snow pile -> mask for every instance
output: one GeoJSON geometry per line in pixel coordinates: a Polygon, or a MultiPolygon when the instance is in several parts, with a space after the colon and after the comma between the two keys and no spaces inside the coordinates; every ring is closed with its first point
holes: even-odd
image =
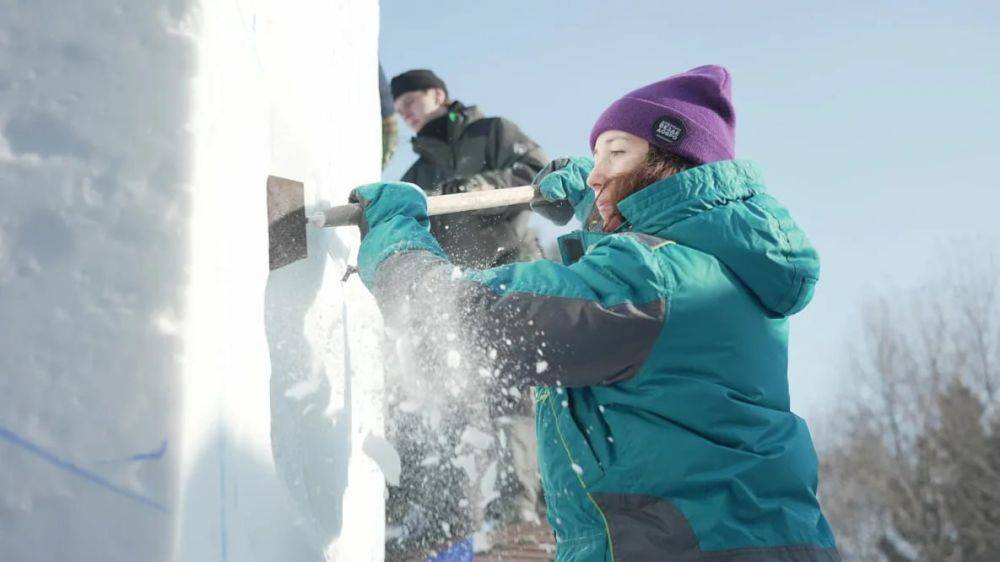
{"type": "Polygon", "coordinates": [[[356,278],[343,285],[339,279],[358,238],[354,231],[310,233],[310,259],[269,274],[264,186],[268,173],[306,181],[307,203],[343,201],[350,187],[379,177],[379,146],[376,83],[377,4],[373,1],[165,0],[131,3],[36,0],[8,5],[0,22],[0,520],[0,549],[5,560],[223,560],[228,561],[323,560],[381,560],[383,478],[373,457],[392,470],[393,455],[382,439],[378,312],[356,278]]]}

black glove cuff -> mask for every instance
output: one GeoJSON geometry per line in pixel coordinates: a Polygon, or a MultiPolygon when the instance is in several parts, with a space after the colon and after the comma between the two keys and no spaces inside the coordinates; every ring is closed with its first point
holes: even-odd
{"type": "Polygon", "coordinates": [[[546,218],[558,226],[566,225],[574,217],[574,210],[573,205],[567,200],[563,199],[554,202],[544,201],[533,201],[530,205],[531,210],[546,218]]]}

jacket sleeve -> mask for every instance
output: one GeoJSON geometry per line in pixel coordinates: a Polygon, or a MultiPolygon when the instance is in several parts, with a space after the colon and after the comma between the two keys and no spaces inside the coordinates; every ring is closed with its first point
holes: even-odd
{"type": "Polygon", "coordinates": [[[403,175],[400,179],[401,182],[412,183],[419,186],[417,175],[417,171],[418,161],[411,165],[403,175]]]}
{"type": "MultiPolygon", "coordinates": [[[[531,183],[535,175],[544,167],[548,160],[541,148],[514,123],[502,118],[497,118],[495,126],[491,129],[491,138],[487,149],[486,162],[492,164],[492,168],[479,172],[471,177],[476,190],[486,190],[527,185],[531,183]]],[[[475,212],[479,214],[513,214],[524,210],[526,206],[511,208],[491,209],[475,212]]]]}
{"type": "Polygon", "coordinates": [[[629,379],[641,369],[665,323],[668,289],[649,248],[627,236],[612,236],[598,244],[579,261],[569,266],[547,261],[514,264],[461,274],[446,260],[428,251],[410,251],[393,254],[376,270],[373,289],[388,324],[393,325],[405,315],[415,316],[429,328],[442,326],[442,319],[457,319],[462,333],[470,336],[472,346],[488,354],[498,372],[518,383],[573,387],[609,384],[629,379]]]}

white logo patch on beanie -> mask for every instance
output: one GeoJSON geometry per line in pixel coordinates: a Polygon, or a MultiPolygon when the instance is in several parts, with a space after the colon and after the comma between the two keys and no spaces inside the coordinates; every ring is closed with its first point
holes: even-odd
{"type": "Polygon", "coordinates": [[[653,136],[662,142],[672,145],[681,141],[684,137],[686,132],[683,122],[675,117],[663,116],[656,120],[653,126],[653,136]]]}

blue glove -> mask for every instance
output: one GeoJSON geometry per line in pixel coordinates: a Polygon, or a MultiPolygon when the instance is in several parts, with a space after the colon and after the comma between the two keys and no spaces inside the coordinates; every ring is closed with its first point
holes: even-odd
{"type": "Polygon", "coordinates": [[[559,225],[566,224],[574,214],[581,222],[586,220],[592,209],[595,199],[593,190],[587,185],[586,180],[595,165],[590,158],[577,157],[575,158],[559,158],[552,161],[539,172],[532,181],[545,199],[546,203],[532,203],[532,209],[559,225]]]}
{"type": "Polygon", "coordinates": [[[430,233],[426,196],[417,185],[401,182],[381,182],[361,186],[350,192],[349,201],[360,205],[363,212],[360,227],[362,239],[358,260],[358,269],[362,280],[369,289],[373,286],[377,268],[385,259],[398,252],[417,250],[426,250],[445,258],[445,253],[430,233]]]}

